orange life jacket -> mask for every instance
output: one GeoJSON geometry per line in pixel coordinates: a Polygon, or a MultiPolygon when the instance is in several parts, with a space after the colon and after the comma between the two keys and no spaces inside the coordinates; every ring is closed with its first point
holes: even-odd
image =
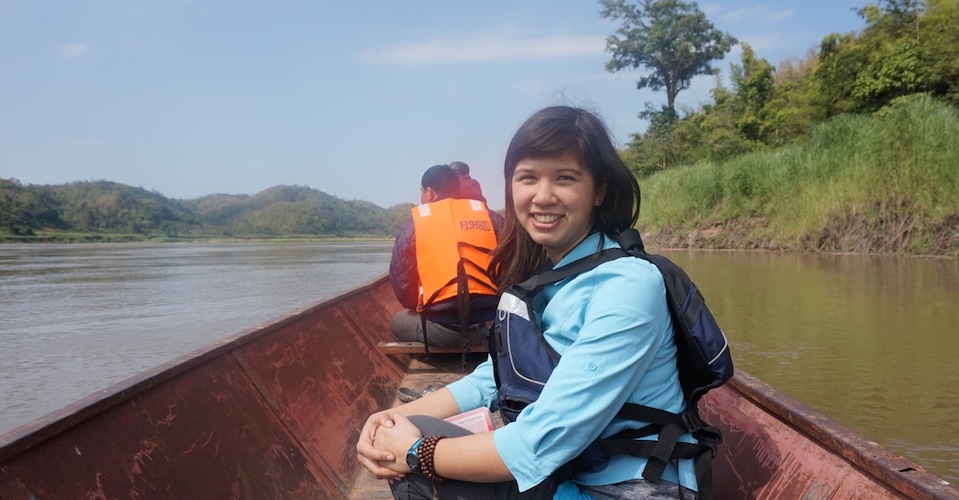
{"type": "Polygon", "coordinates": [[[497,295],[488,271],[492,250],[497,242],[492,222],[485,204],[476,200],[458,199],[444,199],[431,203],[418,205],[411,210],[414,224],[416,260],[420,283],[420,289],[417,311],[421,312],[432,304],[455,297],[478,294],[497,295]]]}

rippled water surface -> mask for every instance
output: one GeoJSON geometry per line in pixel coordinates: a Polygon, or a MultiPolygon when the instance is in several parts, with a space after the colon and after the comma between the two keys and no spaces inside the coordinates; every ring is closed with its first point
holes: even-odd
{"type": "Polygon", "coordinates": [[[911,459],[954,484],[959,484],[959,369],[955,368],[959,353],[959,260],[851,255],[815,255],[744,252],[664,252],[685,268],[703,291],[711,310],[717,315],[732,344],[735,365],[888,448],[911,459]]]}
{"type": "Polygon", "coordinates": [[[299,309],[387,273],[392,242],[336,243],[188,244],[0,245],[0,433],[4,432],[140,372],[215,341],[299,309]]]}

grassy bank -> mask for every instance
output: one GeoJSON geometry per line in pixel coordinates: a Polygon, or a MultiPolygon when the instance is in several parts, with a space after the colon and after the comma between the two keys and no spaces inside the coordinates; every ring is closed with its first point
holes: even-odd
{"type": "Polygon", "coordinates": [[[874,115],[845,115],[819,126],[809,144],[742,156],[721,164],[703,163],[669,170],[642,180],[643,198],[641,227],[652,245],[673,247],[748,248],[801,251],[890,253],[959,256],[959,115],[954,108],[921,95],[899,100],[874,115]]]}

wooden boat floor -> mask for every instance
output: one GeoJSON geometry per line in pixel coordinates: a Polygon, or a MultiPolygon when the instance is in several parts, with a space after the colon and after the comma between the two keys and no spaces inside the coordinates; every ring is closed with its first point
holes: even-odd
{"type": "MultiPolygon", "coordinates": [[[[470,354],[467,358],[465,371],[462,365],[462,357],[458,354],[433,354],[427,359],[416,358],[412,359],[400,387],[408,388],[419,393],[431,385],[438,386],[444,386],[457,380],[469,372],[486,357],[486,354],[470,354]]],[[[392,499],[388,483],[382,480],[378,480],[364,469],[359,472],[352,486],[349,498],[353,500],[382,499],[392,499]]],[[[397,398],[393,402],[392,406],[397,406],[403,403],[397,398]]]]}

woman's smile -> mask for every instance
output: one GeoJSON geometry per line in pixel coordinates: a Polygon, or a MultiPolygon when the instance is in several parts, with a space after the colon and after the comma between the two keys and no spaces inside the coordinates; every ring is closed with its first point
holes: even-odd
{"type": "Polygon", "coordinates": [[[533,219],[538,223],[542,225],[549,225],[553,224],[559,220],[563,216],[559,215],[536,214],[532,214],[533,219]]]}

